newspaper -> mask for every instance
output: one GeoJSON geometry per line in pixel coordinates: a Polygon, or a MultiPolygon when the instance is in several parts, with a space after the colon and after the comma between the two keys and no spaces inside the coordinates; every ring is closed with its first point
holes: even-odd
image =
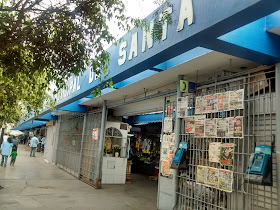
{"type": "Polygon", "coordinates": [[[171,117],[165,117],[164,120],[164,128],[163,132],[166,133],[172,133],[173,131],[173,121],[171,117]]]}
{"type": "Polygon", "coordinates": [[[188,98],[187,96],[185,97],[178,97],[177,100],[177,118],[183,118],[188,115],[188,98]]]}
{"type": "Polygon", "coordinates": [[[194,126],[194,117],[192,116],[187,116],[189,117],[185,118],[185,127],[186,133],[194,134],[194,129],[195,131],[194,126]]]}
{"type": "Polygon", "coordinates": [[[233,176],[233,171],[221,169],[219,171],[219,189],[223,191],[230,192],[232,192],[233,176]]]}
{"type": "Polygon", "coordinates": [[[205,120],[206,116],[205,115],[201,115],[199,116],[195,116],[195,124],[194,122],[195,129],[194,133],[195,135],[193,136],[198,137],[204,137],[205,129],[205,120]]]}
{"type": "Polygon", "coordinates": [[[163,135],[161,153],[161,158],[160,156],[161,162],[162,171],[161,171],[163,176],[168,176],[173,173],[173,170],[171,169],[170,168],[172,161],[173,155],[174,157],[175,143],[175,137],[172,133],[172,135],[163,135]]]}
{"type": "Polygon", "coordinates": [[[234,138],[243,138],[243,118],[242,116],[239,116],[235,117],[228,118],[229,120],[229,137],[234,138]]]}
{"type": "Polygon", "coordinates": [[[217,110],[217,101],[216,94],[210,94],[212,95],[207,95],[205,96],[206,100],[206,108],[205,113],[209,113],[216,112],[217,110]]]}
{"type": "Polygon", "coordinates": [[[205,122],[205,137],[213,138],[217,137],[217,124],[216,119],[206,119],[205,122]]]}
{"type": "Polygon", "coordinates": [[[166,109],[166,117],[168,117],[172,118],[173,116],[173,106],[167,106],[166,109]]]}
{"type": "Polygon", "coordinates": [[[206,183],[206,185],[208,185],[212,187],[218,188],[219,186],[219,169],[211,167],[207,167],[206,183]]]}
{"type": "Polygon", "coordinates": [[[222,111],[226,111],[229,110],[229,92],[225,92],[221,93],[217,93],[216,95],[217,99],[217,110],[218,112],[222,111]]]}
{"type": "Polygon", "coordinates": [[[196,182],[198,184],[205,184],[206,182],[207,171],[207,167],[206,166],[202,166],[198,165],[197,167],[197,171],[196,182]]]}
{"type": "Polygon", "coordinates": [[[227,118],[218,118],[217,121],[217,137],[220,138],[225,138],[229,136],[229,119],[227,118]]]}
{"type": "Polygon", "coordinates": [[[241,90],[231,91],[229,92],[230,96],[230,110],[232,110],[243,109],[244,107],[244,89],[239,89],[241,90]]]}
{"type": "Polygon", "coordinates": [[[203,107],[204,107],[203,102],[204,104],[203,97],[201,96],[197,96],[196,99],[195,110],[195,114],[202,114],[204,112],[203,107]]]}
{"type": "Polygon", "coordinates": [[[233,166],[234,162],[234,145],[235,147],[234,143],[223,143],[222,145],[221,143],[221,148],[220,163],[223,165],[229,166],[233,166]]]}
{"type": "Polygon", "coordinates": [[[210,142],[209,147],[209,162],[213,162],[220,163],[220,156],[221,142],[210,142]]]}

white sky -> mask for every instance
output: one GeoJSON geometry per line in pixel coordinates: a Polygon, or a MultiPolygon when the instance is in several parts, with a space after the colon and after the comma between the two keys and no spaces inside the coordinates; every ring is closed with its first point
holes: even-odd
{"type": "MultiPolygon", "coordinates": [[[[143,19],[153,12],[155,9],[159,7],[160,6],[156,3],[154,3],[154,0],[122,0],[124,3],[126,7],[126,11],[125,12],[126,16],[128,16],[134,18],[138,18],[143,19]]],[[[111,21],[109,24],[109,28],[111,33],[118,39],[128,32],[119,30],[118,26],[111,21]]],[[[106,48],[107,48],[111,45],[106,44],[105,47],[106,48]]]]}

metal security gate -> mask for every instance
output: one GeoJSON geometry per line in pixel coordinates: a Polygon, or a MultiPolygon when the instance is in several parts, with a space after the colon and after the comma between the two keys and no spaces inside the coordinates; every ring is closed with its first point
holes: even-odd
{"type": "MultiPolygon", "coordinates": [[[[276,172],[276,156],[274,152],[274,145],[276,129],[276,113],[275,72],[274,68],[266,68],[261,69],[257,69],[237,74],[227,78],[219,78],[219,81],[208,82],[203,84],[198,84],[196,96],[200,96],[229,91],[244,89],[244,109],[211,113],[206,114],[206,119],[243,116],[243,120],[244,138],[195,138],[193,134],[185,134],[185,122],[182,121],[181,127],[180,142],[188,142],[189,156],[189,165],[187,170],[179,171],[178,177],[179,181],[177,192],[178,197],[177,206],[178,209],[186,209],[190,210],[195,209],[247,209],[280,209],[277,205],[277,191],[276,176],[280,176],[276,172]],[[247,183],[245,180],[246,169],[250,155],[254,152],[255,146],[260,144],[269,145],[272,149],[272,174],[273,186],[265,186],[247,183]],[[233,179],[232,192],[226,192],[209,186],[196,183],[197,167],[199,165],[223,169],[227,169],[233,171],[233,179]],[[234,166],[223,166],[218,163],[209,162],[209,142],[235,143],[234,162],[234,166]]],[[[193,116],[195,112],[195,95],[189,98],[189,106],[193,116]]]]}
{"type": "Polygon", "coordinates": [[[56,161],[57,165],[73,175],[77,177],[78,177],[80,154],[82,138],[84,115],[82,114],[78,114],[80,115],[69,115],[61,116],[60,126],[57,145],[56,156],[56,161]]]}
{"type": "Polygon", "coordinates": [[[87,114],[86,118],[86,122],[83,139],[81,154],[81,160],[80,173],[79,175],[81,180],[92,186],[96,185],[95,181],[98,177],[96,175],[98,155],[98,147],[100,136],[101,125],[101,121],[102,113],[100,112],[98,113],[91,113],[87,114]],[[93,128],[96,132],[96,128],[98,131],[98,137],[97,139],[93,139],[93,128]]]}

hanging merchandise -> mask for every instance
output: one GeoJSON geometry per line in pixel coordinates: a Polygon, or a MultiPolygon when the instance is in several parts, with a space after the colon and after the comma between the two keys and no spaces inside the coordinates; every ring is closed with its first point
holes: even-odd
{"type": "Polygon", "coordinates": [[[229,110],[229,92],[225,92],[221,93],[217,93],[216,95],[217,99],[217,110],[218,112],[222,111],[226,111],[229,110]]]}
{"type": "Polygon", "coordinates": [[[217,137],[220,138],[225,138],[229,137],[229,122],[228,118],[218,118],[217,121],[217,137]]]}
{"type": "Polygon", "coordinates": [[[243,138],[243,117],[239,116],[237,117],[235,117],[229,118],[229,137],[234,138],[243,138]]]}
{"type": "Polygon", "coordinates": [[[245,181],[254,184],[269,186],[272,186],[272,165],[271,154],[271,150],[270,146],[266,145],[259,145],[255,147],[255,152],[251,154],[248,165],[246,171],[245,181]]]}
{"type": "Polygon", "coordinates": [[[220,163],[223,165],[229,166],[233,166],[234,160],[234,148],[235,144],[233,143],[223,143],[222,145],[221,143],[220,163]]]}
{"type": "Polygon", "coordinates": [[[216,112],[217,110],[217,101],[216,94],[210,94],[212,95],[208,95],[203,98],[206,98],[206,107],[205,112],[208,113],[216,112]]]}
{"type": "Polygon", "coordinates": [[[189,117],[185,118],[185,129],[186,133],[193,134],[194,134],[195,129],[194,128],[194,117],[192,116],[187,116],[189,117]]]}
{"type": "Polygon", "coordinates": [[[200,138],[205,136],[205,120],[206,116],[205,115],[201,115],[199,116],[195,116],[195,135],[193,136],[198,137],[200,138]]]}
{"type": "Polygon", "coordinates": [[[170,117],[171,119],[173,116],[173,106],[167,106],[166,111],[166,117],[170,117]]]}
{"type": "Polygon", "coordinates": [[[231,91],[230,92],[230,110],[234,110],[243,109],[244,107],[244,89],[239,89],[241,90],[231,91]]]}
{"type": "Polygon", "coordinates": [[[222,169],[220,169],[219,172],[219,189],[227,192],[232,192],[233,176],[233,171],[222,169]]]}
{"type": "Polygon", "coordinates": [[[97,140],[98,138],[98,129],[92,129],[92,140],[97,140]]]}
{"type": "Polygon", "coordinates": [[[175,145],[175,135],[173,134],[171,135],[163,135],[162,143],[161,148],[161,156],[160,156],[162,171],[162,176],[167,176],[167,177],[172,174],[173,174],[173,170],[170,168],[171,166],[172,159],[174,155],[175,145]]]}
{"type": "Polygon", "coordinates": [[[219,169],[211,167],[208,167],[207,169],[206,184],[209,186],[211,186],[215,188],[218,188],[219,182],[219,169]]]}
{"type": "Polygon", "coordinates": [[[165,117],[164,120],[164,124],[163,128],[164,126],[163,132],[166,133],[172,133],[173,131],[173,119],[170,117],[165,117]]]}
{"type": "Polygon", "coordinates": [[[239,90],[213,94],[201,96],[197,96],[196,98],[195,109],[195,115],[200,114],[218,112],[224,111],[235,110],[244,109],[244,89],[239,89],[239,90]]]}
{"type": "Polygon", "coordinates": [[[207,167],[205,166],[198,165],[197,167],[196,182],[198,184],[205,184],[207,175],[207,167]]]}
{"type": "Polygon", "coordinates": [[[177,118],[183,118],[187,116],[188,114],[188,98],[187,96],[185,97],[178,97],[177,100],[177,118]]]}
{"type": "Polygon", "coordinates": [[[210,142],[209,147],[209,162],[213,162],[220,163],[220,154],[221,146],[221,142],[210,142]]]}
{"type": "Polygon", "coordinates": [[[205,137],[212,138],[218,137],[217,136],[217,123],[216,119],[206,119],[205,122],[205,137]]]}

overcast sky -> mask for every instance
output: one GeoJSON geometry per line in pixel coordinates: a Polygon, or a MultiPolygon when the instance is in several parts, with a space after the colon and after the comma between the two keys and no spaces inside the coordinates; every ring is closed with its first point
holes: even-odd
{"type": "MultiPolygon", "coordinates": [[[[154,0],[123,0],[124,4],[125,2],[126,9],[125,14],[133,18],[138,18],[143,19],[149,15],[151,13],[158,7],[159,7],[159,4],[155,3],[154,4],[154,0]]],[[[126,32],[124,31],[119,30],[118,26],[112,22],[109,23],[110,32],[118,39],[122,37],[126,32]]],[[[106,43],[105,48],[107,48],[111,45],[107,45],[106,43]]]]}

